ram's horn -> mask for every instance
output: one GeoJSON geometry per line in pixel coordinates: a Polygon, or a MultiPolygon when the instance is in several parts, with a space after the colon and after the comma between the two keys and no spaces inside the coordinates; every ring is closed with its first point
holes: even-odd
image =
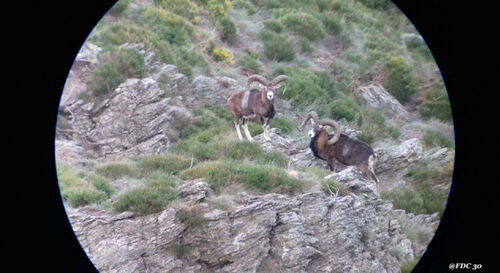
{"type": "Polygon", "coordinates": [[[270,83],[269,82],[265,77],[261,75],[256,74],[251,76],[250,76],[247,81],[247,86],[250,86],[251,83],[255,81],[256,81],[266,86],[270,83]]]}
{"type": "Polygon", "coordinates": [[[312,119],[315,123],[318,123],[318,116],[316,112],[312,111],[306,115],[306,116],[299,127],[296,128],[300,131],[302,131],[304,127],[308,120],[312,119]]]}
{"type": "Polygon", "coordinates": [[[281,75],[277,76],[277,77],[273,79],[272,84],[274,86],[281,82],[285,82],[285,86],[283,92],[283,96],[286,91],[286,89],[288,82],[289,77],[285,75],[281,75]]]}
{"type": "Polygon", "coordinates": [[[327,144],[331,145],[335,143],[339,140],[341,134],[341,130],[340,127],[336,121],[329,119],[328,120],[324,120],[320,121],[320,124],[323,125],[331,126],[333,128],[334,132],[334,136],[332,139],[328,140],[327,144]]]}

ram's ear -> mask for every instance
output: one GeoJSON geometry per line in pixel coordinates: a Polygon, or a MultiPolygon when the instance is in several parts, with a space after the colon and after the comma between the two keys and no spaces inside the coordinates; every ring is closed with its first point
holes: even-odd
{"type": "Polygon", "coordinates": [[[315,120],[311,119],[310,118],[311,126],[314,126],[314,121],[315,120]]]}

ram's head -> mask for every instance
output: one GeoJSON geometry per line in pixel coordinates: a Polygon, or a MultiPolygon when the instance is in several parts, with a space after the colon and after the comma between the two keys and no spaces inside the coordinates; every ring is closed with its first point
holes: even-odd
{"type": "Polygon", "coordinates": [[[286,86],[288,82],[288,76],[284,75],[280,75],[275,78],[271,81],[268,81],[264,76],[255,74],[249,77],[247,82],[247,86],[250,86],[251,83],[256,82],[257,82],[263,85],[265,89],[264,90],[266,93],[266,98],[271,102],[274,98],[274,91],[280,87],[281,87],[281,83],[285,83],[285,87],[283,91],[283,95],[285,94],[286,90],[286,86]]]}

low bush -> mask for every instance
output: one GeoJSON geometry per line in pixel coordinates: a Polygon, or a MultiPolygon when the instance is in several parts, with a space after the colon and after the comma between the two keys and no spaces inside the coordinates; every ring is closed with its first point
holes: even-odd
{"type": "Polygon", "coordinates": [[[360,131],[361,129],[362,133],[358,136],[360,140],[365,142],[371,145],[376,139],[385,138],[391,138],[397,140],[401,134],[399,129],[387,123],[385,118],[381,111],[367,108],[362,110],[360,131]]]}
{"type": "Polygon", "coordinates": [[[260,32],[260,36],[263,43],[263,52],[266,57],[271,60],[274,60],[278,62],[284,62],[291,61],[295,59],[295,53],[290,39],[286,35],[280,34],[276,34],[265,30],[260,32]]]}
{"type": "Polygon", "coordinates": [[[419,114],[425,119],[436,118],[443,121],[447,122],[451,122],[452,118],[450,102],[443,84],[435,84],[430,90],[425,97],[425,99],[419,107],[419,114]]]}
{"type": "Polygon", "coordinates": [[[187,19],[192,22],[196,22],[196,17],[199,11],[198,6],[190,0],[153,0],[154,4],[158,7],[160,7],[171,12],[171,13],[179,15],[187,19]]]}
{"type": "Polygon", "coordinates": [[[426,147],[445,147],[449,149],[453,149],[454,147],[454,141],[448,138],[444,135],[443,134],[436,131],[433,131],[429,130],[424,134],[423,139],[424,144],[426,147]]]}
{"type": "Polygon", "coordinates": [[[183,207],[176,212],[176,218],[187,227],[187,228],[192,229],[202,228],[204,225],[204,220],[202,208],[197,205],[190,205],[192,206],[187,206],[183,207]]]}
{"type": "Polygon", "coordinates": [[[241,66],[251,70],[257,74],[259,74],[261,70],[261,67],[256,58],[249,54],[245,54],[247,53],[243,54],[238,58],[238,64],[241,66]]]}
{"type": "Polygon", "coordinates": [[[153,175],[144,185],[125,193],[121,194],[112,205],[114,210],[118,212],[129,211],[135,212],[139,215],[145,215],[160,212],[170,202],[176,199],[177,195],[176,188],[176,177],[165,175],[159,175],[155,177],[153,175]]]}
{"type": "Polygon", "coordinates": [[[401,264],[401,273],[408,273],[412,272],[413,268],[415,267],[418,262],[418,259],[414,258],[414,259],[406,261],[401,264]]]}
{"type": "Polygon", "coordinates": [[[139,177],[140,174],[138,170],[134,165],[126,163],[116,162],[109,162],[111,163],[106,163],[103,165],[96,167],[96,172],[101,175],[107,178],[116,180],[125,177],[139,177]]]}
{"type": "Polygon", "coordinates": [[[103,179],[99,181],[94,177],[88,181],[84,173],[80,173],[76,170],[68,166],[62,165],[58,165],[57,169],[57,173],[61,195],[62,195],[63,199],[71,205],[76,207],[91,204],[98,204],[106,200],[111,190],[107,181],[103,179]]]}
{"type": "Polygon", "coordinates": [[[326,14],[322,14],[320,18],[323,25],[325,29],[328,33],[332,35],[337,36],[341,34],[343,29],[342,25],[335,14],[331,13],[324,13],[326,14]]]}
{"type": "Polygon", "coordinates": [[[255,162],[262,165],[273,165],[277,167],[284,168],[286,168],[288,164],[288,160],[286,156],[281,152],[277,151],[272,151],[267,153],[263,153],[258,157],[256,158],[255,162]]]}
{"type": "Polygon", "coordinates": [[[321,23],[315,18],[311,15],[306,13],[298,12],[294,12],[285,15],[279,19],[280,21],[285,27],[288,30],[299,36],[305,37],[312,41],[324,38],[325,34],[324,30],[321,23]]]}
{"type": "Polygon", "coordinates": [[[270,125],[271,127],[280,129],[281,133],[285,135],[289,134],[295,129],[297,125],[292,119],[285,117],[275,117],[271,120],[270,125]]]}
{"type": "Polygon", "coordinates": [[[225,17],[219,21],[221,37],[221,40],[225,42],[230,42],[234,40],[236,36],[236,28],[234,24],[229,18],[225,17]]]}
{"type": "Polygon", "coordinates": [[[408,102],[412,96],[416,93],[417,81],[414,75],[413,69],[399,56],[388,56],[384,62],[384,67],[388,77],[384,80],[383,85],[389,93],[391,93],[396,99],[402,103],[408,102]]]}
{"type": "Polygon", "coordinates": [[[165,155],[151,156],[144,156],[137,159],[137,166],[142,173],[142,174],[146,176],[154,172],[162,172],[160,173],[175,175],[180,171],[188,168],[195,163],[191,161],[191,158],[186,158],[182,156],[175,154],[163,154],[165,155]]]}
{"type": "MultiPolygon", "coordinates": [[[[286,68],[279,68],[274,71],[274,75],[286,74],[290,79],[286,90],[285,97],[298,105],[302,105],[311,104],[319,98],[323,97],[326,95],[333,96],[335,92],[330,81],[328,76],[322,73],[314,72],[296,67],[290,67],[286,68]]],[[[278,96],[282,96],[282,92],[278,92],[278,96]]]]}
{"type": "Polygon", "coordinates": [[[234,64],[234,55],[224,48],[214,48],[213,53],[212,51],[214,60],[218,62],[223,61],[224,61],[228,64],[234,64]]]}
{"type": "Polygon", "coordinates": [[[280,21],[276,20],[266,20],[268,21],[264,21],[264,28],[272,31],[279,34],[280,33],[282,32],[284,27],[282,23],[280,21]]]}
{"type": "Polygon", "coordinates": [[[298,192],[301,188],[301,181],[289,177],[283,169],[272,166],[261,166],[248,163],[240,163],[230,160],[215,162],[207,162],[199,164],[195,168],[183,171],[180,175],[183,179],[205,178],[215,192],[219,192],[225,187],[231,183],[237,183],[241,184],[246,188],[263,192],[267,192],[278,189],[283,192],[298,192]]]}
{"type": "Polygon", "coordinates": [[[136,22],[158,34],[162,39],[166,40],[173,45],[184,45],[189,44],[191,40],[190,38],[194,32],[194,26],[184,18],[180,16],[163,9],[152,8],[144,8],[139,11],[136,22]]]}
{"type": "Polygon", "coordinates": [[[389,6],[389,0],[360,0],[360,2],[364,5],[369,8],[378,9],[387,9],[389,6]]]}
{"type": "Polygon", "coordinates": [[[109,14],[113,15],[114,16],[118,16],[122,15],[129,6],[130,2],[129,0],[120,0],[115,3],[115,5],[109,10],[109,14]]]}
{"type": "Polygon", "coordinates": [[[90,78],[86,83],[88,89],[92,91],[95,96],[100,96],[111,92],[127,79],[130,78],[139,78],[145,75],[146,69],[143,56],[135,50],[123,48],[120,48],[116,50],[109,51],[99,56],[100,61],[99,65],[95,68],[94,72],[90,78]]]}
{"type": "Polygon", "coordinates": [[[443,184],[450,183],[453,170],[452,163],[445,166],[437,166],[433,165],[428,162],[422,161],[411,167],[408,173],[405,177],[409,184],[392,190],[387,192],[381,192],[380,197],[387,200],[392,200],[395,207],[417,214],[429,214],[437,212],[442,216],[447,200],[447,192],[437,192],[433,190],[433,186],[443,184]]]}

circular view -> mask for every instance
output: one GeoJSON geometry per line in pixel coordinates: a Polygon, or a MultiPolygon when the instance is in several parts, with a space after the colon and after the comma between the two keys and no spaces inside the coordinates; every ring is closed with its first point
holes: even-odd
{"type": "Polygon", "coordinates": [[[56,158],[59,186],[68,218],[81,245],[99,272],[410,272],[422,256],[435,233],[446,204],[452,179],[455,146],[451,109],[444,83],[433,57],[422,37],[401,11],[389,0],[119,0],[98,23],[76,56],[61,97],[56,132],[56,158]]]}

